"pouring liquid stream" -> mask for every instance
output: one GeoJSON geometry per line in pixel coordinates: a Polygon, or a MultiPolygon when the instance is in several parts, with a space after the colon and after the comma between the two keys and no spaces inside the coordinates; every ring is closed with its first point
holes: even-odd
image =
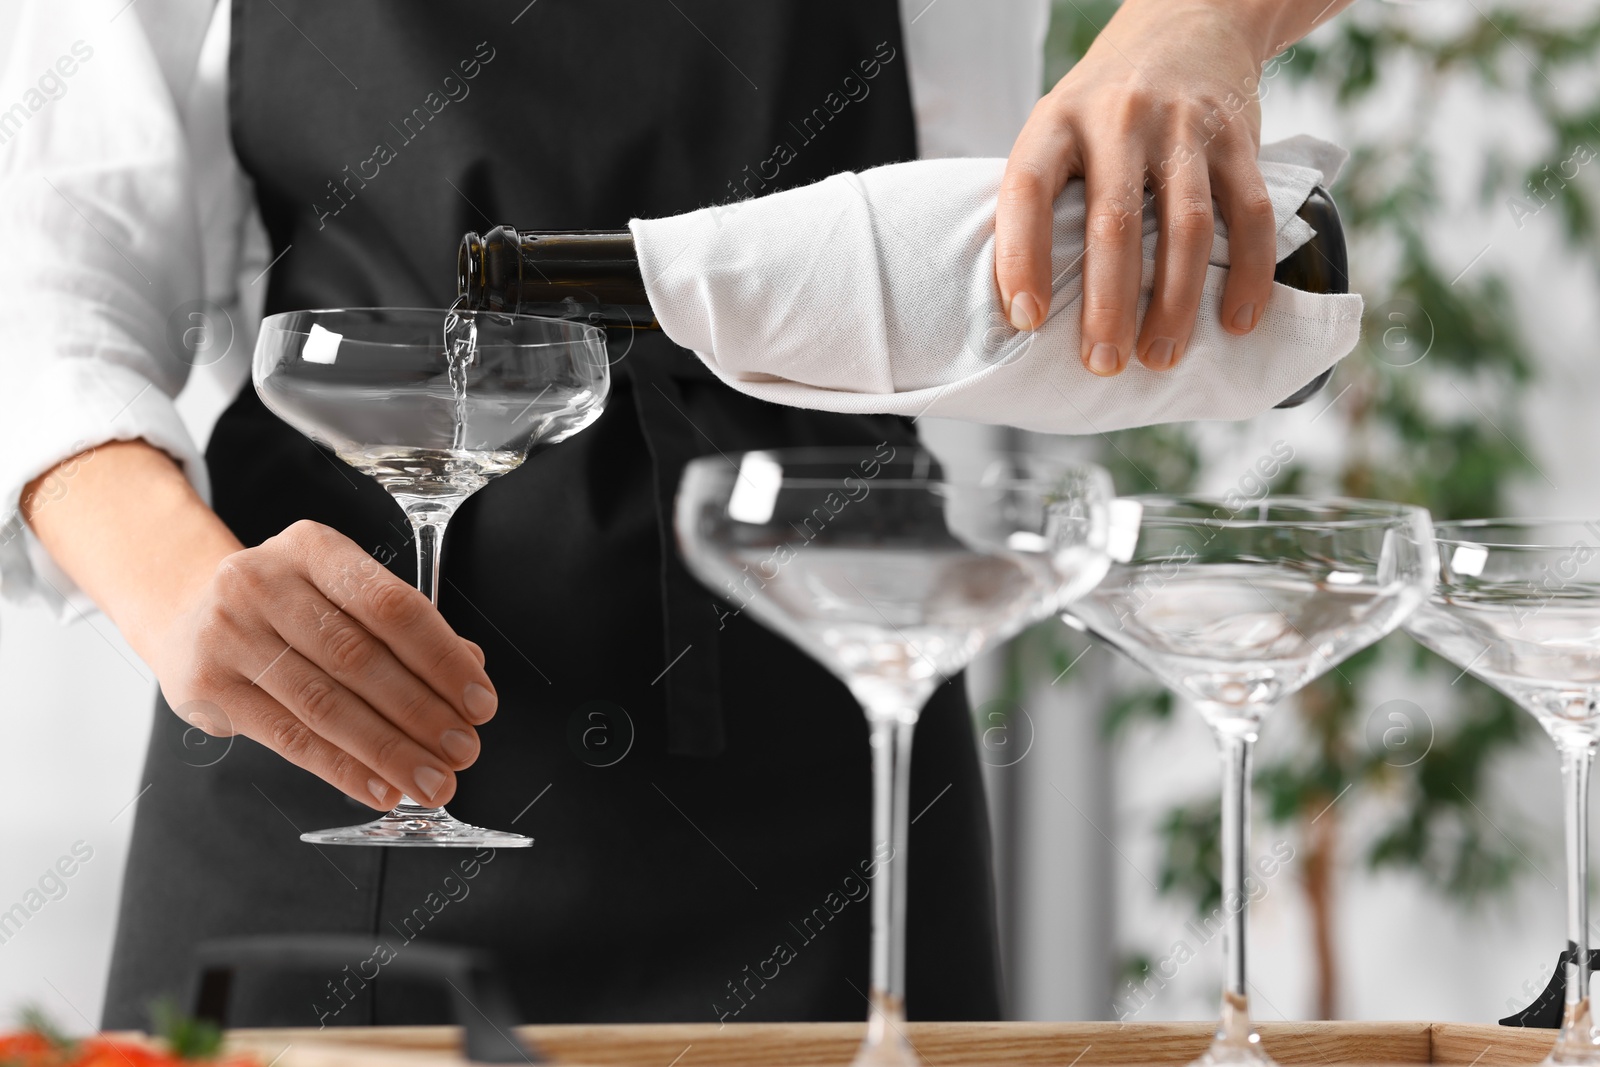
{"type": "Polygon", "coordinates": [[[464,302],[458,300],[446,313],[442,334],[447,378],[451,392],[449,445],[415,446],[391,444],[363,444],[336,449],[341,459],[379,481],[405,508],[426,501],[434,511],[441,507],[451,510],[492,478],[518,467],[525,457],[519,449],[469,447],[469,413],[480,416],[480,437],[505,436],[502,424],[514,420],[513,411],[527,409],[527,404],[496,403],[467,395],[468,370],[479,362],[479,328],[474,314],[460,314],[464,302]]]}
{"type": "Polygon", "coordinates": [[[471,315],[464,316],[459,313],[466,303],[466,297],[458,297],[447,312],[443,330],[443,341],[448,363],[449,380],[454,394],[455,416],[453,450],[461,450],[465,447],[468,413],[466,398],[466,381],[467,369],[476,360],[478,328],[476,317],[471,315]]]}

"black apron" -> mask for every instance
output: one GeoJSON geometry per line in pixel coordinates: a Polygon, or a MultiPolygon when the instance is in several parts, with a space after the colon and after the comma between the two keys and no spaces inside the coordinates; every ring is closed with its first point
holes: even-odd
{"type": "MultiPolygon", "coordinates": [[[[484,648],[501,704],[449,809],[471,823],[532,834],[531,850],[313,848],[297,832],[365,820],[372,813],[248,739],[186,747],[187,725],[159,706],[128,862],[104,1018],[107,1028],[142,1027],[150,998],[185,990],[198,940],[234,934],[333,932],[370,936],[375,952],[335,974],[239,978],[231,1021],[240,1026],[445,1022],[442,996],[382,977],[381,960],[416,940],[487,947],[498,954],[527,1022],[830,1020],[864,1018],[869,908],[859,870],[871,854],[867,729],[848,690],[803,654],[690,579],[672,549],[669,506],[684,462],[695,455],[787,446],[915,441],[905,421],[789,410],[735,394],[660,334],[612,334],[612,401],[597,423],[470,498],[448,529],[439,602],[451,625],[484,648]]],[[[614,227],[916,155],[903,47],[895,0],[550,1],[463,5],[307,0],[236,0],[229,105],[235,149],[254,183],[274,249],[267,313],[320,306],[447,306],[460,234],[499,223],[550,229],[614,227]]],[[[999,987],[986,814],[962,681],[941,686],[918,729],[913,768],[908,975],[913,1018],[995,1019],[999,987]]],[[[248,546],[308,517],[347,534],[409,581],[414,551],[400,510],[379,487],[269,414],[247,386],[219,421],[207,453],[218,513],[248,546]]]]}

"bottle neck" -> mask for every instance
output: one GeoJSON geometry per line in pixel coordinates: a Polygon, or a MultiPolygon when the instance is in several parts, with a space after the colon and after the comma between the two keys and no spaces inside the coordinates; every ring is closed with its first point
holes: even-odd
{"type": "Polygon", "coordinates": [[[458,293],[467,308],[505,311],[580,320],[607,328],[660,329],[647,295],[631,232],[624,230],[590,231],[520,231],[499,225],[484,234],[466,233],[458,251],[458,293]]]}

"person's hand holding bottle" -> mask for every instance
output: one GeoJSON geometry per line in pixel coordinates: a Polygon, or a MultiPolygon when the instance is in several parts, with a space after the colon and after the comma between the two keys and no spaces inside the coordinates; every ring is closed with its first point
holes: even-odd
{"type": "Polygon", "coordinates": [[[1258,325],[1270,295],[1275,262],[1275,219],[1258,163],[1260,140],[1259,82],[1265,62],[1353,0],[1126,0],[1073,69],[1038,103],[1011,151],[996,215],[996,279],[1003,308],[1014,328],[1038,328],[1050,313],[1052,204],[1069,179],[1082,176],[1086,185],[1087,227],[1083,267],[1082,360],[1098,375],[1120,374],[1134,355],[1154,371],[1170,368],[1182,359],[1198,314],[1213,235],[1213,203],[1228,227],[1231,267],[1218,315],[1224,330],[1246,334],[1258,325]],[[1152,192],[1159,223],[1153,296],[1141,326],[1137,321],[1142,261],[1141,245],[1143,200],[1147,185],[1152,192]]]}

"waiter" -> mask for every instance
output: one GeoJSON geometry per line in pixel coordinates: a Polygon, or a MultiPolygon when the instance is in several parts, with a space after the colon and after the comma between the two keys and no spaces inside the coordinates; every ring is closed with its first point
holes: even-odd
{"type": "MultiPolygon", "coordinates": [[[[741,4],[726,0],[440,5],[275,0],[37,3],[29,3],[10,72],[62,88],[1,127],[4,365],[8,377],[0,513],[21,509],[0,541],[6,591],[93,600],[156,672],[162,692],[135,822],[103,1023],[142,1027],[149,998],[185,989],[198,941],[224,935],[324,932],[370,937],[376,952],[336,974],[240,980],[231,1017],[240,1026],[443,1022],[439,997],[381,976],[381,955],[417,941],[487,946],[503,960],[525,1021],[856,1019],[865,1013],[868,751],[861,714],[841,684],[778,636],[724,610],[677,562],[666,524],[682,464],[709,451],[915,441],[904,421],[782,409],[730,392],[661,335],[617,337],[611,406],[594,426],[466,503],[451,525],[439,614],[410,586],[408,534],[390,498],[271,415],[239,380],[202,457],[171,404],[195,358],[187,329],[213,304],[240,306],[236,319],[313,306],[446,306],[460,233],[504,221],[532,229],[605,228],[926,154],[1003,153],[1032,102],[1047,11],[1043,0],[741,4]],[[474,823],[532,834],[531,850],[314,849],[296,834],[391,806],[403,791],[474,823]],[[194,756],[194,726],[220,739],[221,758],[194,756]]],[[[1259,135],[1253,83],[1263,61],[1332,7],[1275,0],[1128,0],[1087,59],[1032,112],[1009,167],[998,222],[997,289],[1017,328],[1036,326],[1048,311],[1048,205],[1070,175],[1088,173],[1092,223],[1086,263],[1085,364],[1110,375],[1136,355],[1158,370],[1179,360],[1199,301],[1214,195],[1235,235],[1223,320],[1242,333],[1260,321],[1273,266],[1270,214],[1254,159],[1259,135]],[[1139,228],[1109,224],[1180,149],[1186,163],[1155,187],[1163,218],[1155,308],[1135,337],[1139,228]],[[1244,101],[1211,137],[1197,120],[1230,94],[1244,101]]],[[[916,736],[907,974],[914,1018],[995,1018],[1000,1007],[986,815],[960,679],[929,701],[916,736]]]]}

